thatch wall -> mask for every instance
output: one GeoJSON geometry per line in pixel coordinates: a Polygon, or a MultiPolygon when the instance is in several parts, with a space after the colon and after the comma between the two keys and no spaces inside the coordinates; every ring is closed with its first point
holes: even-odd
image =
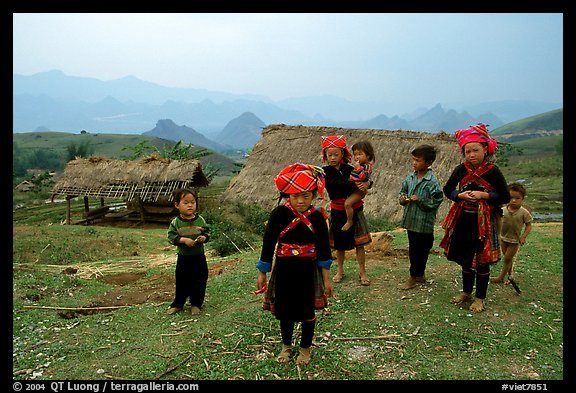
{"type": "Polygon", "coordinates": [[[65,195],[69,197],[86,196],[117,198],[124,198],[129,201],[137,197],[144,201],[156,201],[167,198],[171,199],[171,194],[174,189],[181,187],[204,187],[209,184],[203,172],[200,160],[171,160],[153,156],[138,160],[131,161],[121,160],[111,160],[95,156],[87,158],[77,158],[69,162],[63,174],[55,185],[53,191],[53,195],[65,195]]]}
{"type": "MultiPolygon", "coordinates": [[[[367,217],[381,218],[394,222],[400,222],[402,215],[402,207],[397,200],[403,178],[412,171],[410,151],[418,144],[427,143],[436,146],[438,153],[432,168],[443,186],[455,166],[463,161],[453,135],[438,133],[360,129],[347,129],[334,127],[271,125],[263,130],[262,137],[256,144],[243,169],[232,181],[223,195],[223,201],[232,200],[245,203],[255,203],[269,210],[277,205],[279,193],[275,186],[273,179],[284,166],[297,162],[301,162],[321,166],[326,166],[321,157],[321,137],[331,135],[346,135],[349,148],[357,141],[366,140],[371,142],[375,150],[376,159],[374,164],[373,175],[374,184],[365,198],[364,210],[367,217]]],[[[445,198],[438,213],[438,223],[445,217],[451,202],[445,198]]],[[[316,203],[327,207],[327,201],[316,203]]]]}

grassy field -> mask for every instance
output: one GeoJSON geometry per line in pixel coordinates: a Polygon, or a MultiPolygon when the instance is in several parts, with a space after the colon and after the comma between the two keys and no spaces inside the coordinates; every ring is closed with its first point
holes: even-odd
{"type": "MultiPolygon", "coordinates": [[[[459,391],[482,385],[502,391],[499,381],[514,383],[547,383],[547,389],[564,388],[573,375],[564,365],[564,330],[571,328],[564,315],[563,222],[537,222],[517,258],[516,273],[522,293],[518,295],[508,284],[489,286],[486,310],[477,315],[448,301],[461,290],[460,267],[446,260],[438,247],[442,229],[437,228],[435,247],[428,261],[427,283],[409,291],[398,290],[397,285],[408,277],[407,234],[393,224],[368,219],[373,232],[383,231],[392,242],[381,250],[373,249],[367,253],[367,268],[373,285],[366,287],[359,285],[354,255],[347,255],[345,280],[336,286],[329,308],[319,313],[311,365],[279,364],[274,360],[281,347],[279,322],[261,308],[262,297],[254,294],[260,237],[245,229],[261,229],[265,220],[259,212],[241,206],[222,209],[216,198],[226,187],[231,177],[218,177],[204,193],[204,216],[217,223],[217,233],[207,246],[210,272],[205,306],[200,316],[192,316],[188,309],[173,316],[164,315],[174,294],[175,249],[166,242],[166,224],[142,226],[134,222],[121,226],[61,225],[66,209],[64,203],[45,203],[50,193],[14,194],[13,209],[12,292],[12,372],[14,380],[86,380],[313,381],[343,381],[401,382],[398,388],[417,387],[407,381],[474,381],[474,384],[455,385],[459,391]],[[230,243],[241,243],[241,253],[230,243]]],[[[507,181],[523,180],[528,189],[527,205],[537,212],[563,213],[563,183],[562,156],[553,154],[555,140],[547,142],[549,153],[512,158],[509,167],[501,167],[507,181]]],[[[82,201],[73,201],[72,213],[82,215],[82,201]]],[[[298,344],[299,326],[294,337],[298,344]]],[[[499,272],[501,262],[492,271],[499,272]]]]}
{"type": "Polygon", "coordinates": [[[500,166],[507,182],[520,181],[525,185],[527,192],[525,203],[529,209],[541,213],[553,213],[557,214],[563,212],[563,155],[557,152],[558,147],[563,144],[563,136],[550,136],[531,139],[515,143],[515,147],[522,150],[522,155],[513,155],[507,166],[500,166]]]}
{"type": "MultiPolygon", "coordinates": [[[[373,285],[364,288],[357,280],[357,266],[352,255],[347,256],[345,281],[336,285],[329,309],[319,312],[311,365],[304,367],[278,364],[274,359],[281,346],[278,321],[261,309],[262,298],[254,293],[259,244],[252,244],[255,249],[220,258],[208,247],[210,275],[205,306],[200,316],[191,316],[188,308],[173,316],[164,315],[173,297],[175,253],[165,239],[165,228],[86,226],[63,226],[54,221],[54,213],[43,215],[44,205],[28,209],[27,216],[41,219],[16,220],[13,224],[13,378],[19,380],[261,380],[414,381],[418,380],[539,381],[560,382],[569,377],[564,368],[563,261],[563,223],[537,223],[519,255],[516,271],[522,294],[518,296],[509,285],[490,285],[486,310],[478,315],[450,303],[449,299],[461,290],[460,271],[457,265],[446,260],[436,246],[429,258],[428,282],[410,291],[399,290],[396,286],[408,276],[407,239],[404,230],[394,229],[385,232],[393,242],[386,250],[368,252],[367,267],[373,285]]],[[[299,330],[297,326],[294,340],[298,344],[299,330]]],[[[439,242],[440,232],[438,228],[435,245],[439,242]]]]}

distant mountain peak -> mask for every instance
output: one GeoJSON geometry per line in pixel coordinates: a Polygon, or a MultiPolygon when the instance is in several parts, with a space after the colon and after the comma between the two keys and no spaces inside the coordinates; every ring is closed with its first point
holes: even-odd
{"type": "Polygon", "coordinates": [[[161,119],[157,121],[156,126],[157,128],[170,127],[178,127],[174,122],[173,120],[169,119],[161,119]]]}
{"type": "Polygon", "coordinates": [[[143,135],[148,135],[158,137],[164,139],[171,140],[176,142],[181,141],[185,143],[191,144],[214,150],[224,150],[223,146],[207,138],[202,134],[191,128],[184,125],[177,125],[172,119],[161,119],[157,121],[155,128],[149,131],[143,133],[143,135]]]}
{"type": "Polygon", "coordinates": [[[253,113],[248,111],[243,113],[237,118],[235,119],[248,120],[255,120],[253,119],[261,120],[253,113]]]}
{"type": "Polygon", "coordinates": [[[229,145],[236,148],[247,148],[251,147],[260,139],[262,130],[267,125],[251,112],[244,112],[239,116],[229,121],[222,131],[218,134],[217,141],[223,144],[229,145]]]}

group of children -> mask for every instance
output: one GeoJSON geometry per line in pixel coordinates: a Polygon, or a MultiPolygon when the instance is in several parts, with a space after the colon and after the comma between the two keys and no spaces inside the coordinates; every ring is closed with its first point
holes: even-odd
{"type": "MultiPolygon", "coordinates": [[[[370,285],[365,266],[365,245],[372,241],[363,209],[364,198],[372,184],[371,174],[375,158],[374,150],[370,142],[364,141],[354,144],[350,153],[343,135],[322,137],[322,159],[327,165],[322,167],[301,163],[290,164],[273,179],[284,202],[271,211],[264,234],[256,284],[256,293],[264,293],[263,309],[269,311],[279,320],[283,346],[277,358],[280,363],[288,363],[292,356],[292,341],[295,322],[301,322],[301,334],[297,364],[306,366],[310,361],[316,318],[315,311],[325,308],[333,292],[332,282],[339,283],[345,276],[344,267],[345,251],[355,249],[360,285],[370,285]],[[312,203],[317,197],[323,198],[325,190],[330,200],[330,213],[312,203]],[[336,253],[337,271],[331,280],[332,250],[336,253]]],[[[434,242],[434,227],[439,206],[445,197],[454,202],[442,223],[444,235],[440,243],[448,260],[460,264],[462,273],[462,291],[451,300],[458,305],[472,299],[470,311],[483,311],[488,283],[502,283],[507,273],[512,278],[514,256],[530,232],[532,217],[522,205],[526,190],[517,182],[508,186],[500,170],[492,160],[498,145],[482,124],[454,132],[464,160],[453,171],[443,188],[430,167],[436,159],[436,147],[426,144],[418,145],[411,151],[413,171],[405,177],[400,188],[399,202],[404,208],[401,226],[406,229],[409,243],[410,277],[399,286],[406,291],[426,281],[425,273],[428,256],[434,242]],[[500,276],[489,279],[490,267],[500,259],[502,249],[504,262],[500,276]]],[[[176,294],[167,314],[180,312],[189,296],[193,314],[198,314],[204,301],[208,272],[203,245],[210,237],[205,220],[198,214],[197,194],[192,190],[183,189],[175,192],[175,205],[180,214],[170,222],[167,239],[178,248],[176,271],[176,294]]]]}

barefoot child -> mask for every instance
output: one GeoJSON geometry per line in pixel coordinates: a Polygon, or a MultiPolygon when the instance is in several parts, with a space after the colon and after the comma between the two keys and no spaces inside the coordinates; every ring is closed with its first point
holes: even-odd
{"type": "Polygon", "coordinates": [[[366,272],[365,261],[365,245],[371,242],[371,238],[366,219],[363,212],[363,199],[354,204],[353,227],[349,230],[343,232],[342,228],[347,219],[344,204],[347,197],[358,188],[365,193],[369,187],[369,182],[357,182],[350,181],[350,174],[354,168],[349,163],[352,156],[346,145],[346,139],[344,135],[322,137],[322,153],[323,161],[329,164],[323,168],[326,178],[326,189],[330,198],[330,245],[336,252],[338,269],[336,274],[333,278],[333,282],[338,283],[345,277],[344,268],[345,251],[355,248],[358,264],[359,278],[361,285],[367,286],[371,284],[366,272]]]}
{"type": "Polygon", "coordinates": [[[320,167],[298,163],[285,168],[275,177],[274,181],[282,196],[289,198],[286,202],[272,210],[265,231],[260,259],[256,266],[259,271],[256,286],[257,292],[266,291],[263,308],[270,311],[279,320],[283,347],[277,358],[278,363],[288,363],[292,355],[292,341],[295,322],[301,322],[300,352],[296,360],[296,365],[307,365],[311,358],[311,349],[316,320],[315,310],[326,308],[328,299],[333,293],[329,272],[332,263],[326,212],[323,208],[313,206],[312,203],[316,196],[323,197],[324,184],[324,173],[320,167]],[[271,272],[269,282],[266,275],[271,272]]]}
{"type": "Polygon", "coordinates": [[[448,260],[458,263],[462,270],[462,292],[451,300],[454,304],[461,304],[471,298],[474,285],[476,285],[475,298],[469,309],[477,313],[484,310],[490,271],[490,265],[494,264],[501,258],[497,222],[502,212],[500,206],[509,202],[510,196],[505,179],[500,170],[493,162],[492,158],[497,148],[497,141],[491,138],[484,124],[478,124],[467,129],[454,131],[456,138],[465,160],[454,169],[443,189],[444,195],[454,202],[442,224],[445,233],[440,245],[443,249],[448,260]]]}
{"type": "Polygon", "coordinates": [[[401,186],[399,202],[404,208],[401,227],[406,229],[409,243],[409,257],[410,265],[409,269],[410,277],[406,282],[400,285],[400,289],[406,290],[414,288],[417,284],[426,282],[425,273],[428,257],[434,241],[434,227],[438,210],[444,198],[442,187],[430,167],[436,158],[436,148],[431,145],[423,144],[415,147],[411,152],[413,172],[406,176],[401,186]]]}
{"type": "MultiPolygon", "coordinates": [[[[369,182],[375,156],[373,147],[369,141],[356,142],[352,147],[352,151],[355,163],[354,169],[350,175],[350,180],[354,182],[369,182]]],[[[359,189],[356,189],[351,195],[347,197],[344,205],[346,213],[347,220],[342,229],[342,231],[346,231],[352,227],[353,221],[354,205],[365,197],[366,193],[359,189]]]]}
{"type": "Polygon", "coordinates": [[[500,237],[501,243],[501,248],[504,255],[503,267],[498,277],[489,279],[491,283],[502,283],[507,273],[509,278],[513,279],[513,260],[522,245],[524,245],[532,227],[532,215],[526,208],[522,206],[526,193],[525,187],[519,183],[511,183],[508,187],[510,195],[510,201],[504,210],[502,221],[502,229],[500,237]]]}
{"type": "Polygon", "coordinates": [[[199,314],[205,298],[206,288],[208,277],[208,268],[203,246],[209,239],[209,229],[203,217],[198,214],[198,198],[195,190],[183,188],[174,191],[174,205],[179,211],[179,215],[172,220],[169,226],[167,237],[170,243],[177,246],[177,259],[175,275],[176,286],[175,297],[166,314],[172,315],[182,310],[189,296],[192,316],[199,314]]]}

